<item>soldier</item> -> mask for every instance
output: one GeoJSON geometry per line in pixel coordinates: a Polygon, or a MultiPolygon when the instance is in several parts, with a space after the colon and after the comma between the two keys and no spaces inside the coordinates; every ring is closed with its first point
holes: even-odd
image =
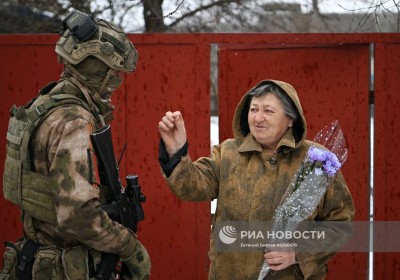
{"type": "MultiPolygon", "coordinates": [[[[3,184],[5,198],[21,207],[24,237],[16,243],[7,243],[0,279],[89,279],[95,275],[103,253],[110,253],[120,256],[122,263],[121,279],[148,279],[150,274],[150,259],[146,250],[129,229],[111,220],[101,205],[109,202],[110,190],[100,184],[95,156],[90,139],[90,134],[109,123],[113,118],[112,113],[115,107],[111,104],[110,95],[122,84],[121,72],[130,73],[136,70],[137,51],[124,33],[116,26],[102,19],[96,19],[78,11],[72,11],[63,22],[63,31],[55,49],[59,60],[65,67],[60,80],[51,83],[44,87],[36,98],[23,107],[13,106],[7,136],[7,155],[5,165],[3,184]]],[[[118,277],[113,273],[111,279],[118,277]]]]}

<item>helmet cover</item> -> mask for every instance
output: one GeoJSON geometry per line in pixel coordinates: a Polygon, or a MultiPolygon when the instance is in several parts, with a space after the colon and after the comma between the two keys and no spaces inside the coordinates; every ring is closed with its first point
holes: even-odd
{"type": "Polygon", "coordinates": [[[97,19],[79,11],[75,10],[67,15],[63,22],[63,29],[61,32],[61,37],[56,44],[55,51],[63,63],[68,63],[75,65],[81,62],[89,56],[95,57],[103,62],[110,68],[118,71],[129,72],[135,71],[138,55],[137,51],[132,43],[123,32],[120,28],[109,22],[101,19],[97,19]]]}

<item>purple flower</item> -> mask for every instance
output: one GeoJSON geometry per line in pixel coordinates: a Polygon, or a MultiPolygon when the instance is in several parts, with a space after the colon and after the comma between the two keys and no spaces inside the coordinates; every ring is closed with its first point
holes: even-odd
{"type": "Polygon", "coordinates": [[[325,161],[326,157],[326,154],[324,150],[317,148],[313,146],[309,149],[308,153],[310,160],[314,162],[315,161],[321,161],[321,162],[325,161]]]}
{"type": "Polygon", "coordinates": [[[315,173],[318,177],[318,175],[322,175],[323,172],[325,172],[330,176],[334,176],[339,169],[341,168],[341,164],[338,159],[336,155],[328,150],[326,150],[313,146],[309,148],[308,155],[311,162],[319,162],[323,165],[323,169],[319,168],[315,168],[315,173]]]}
{"type": "Polygon", "coordinates": [[[329,160],[329,161],[335,169],[339,170],[341,168],[341,164],[338,159],[336,155],[334,153],[330,152],[328,152],[327,155],[327,160],[329,160]]]}
{"type": "Polygon", "coordinates": [[[323,166],[324,171],[330,176],[334,176],[337,170],[335,168],[331,163],[330,161],[326,161],[323,166]]]}
{"type": "Polygon", "coordinates": [[[315,168],[315,174],[318,176],[323,174],[323,170],[320,168],[315,168]]]}

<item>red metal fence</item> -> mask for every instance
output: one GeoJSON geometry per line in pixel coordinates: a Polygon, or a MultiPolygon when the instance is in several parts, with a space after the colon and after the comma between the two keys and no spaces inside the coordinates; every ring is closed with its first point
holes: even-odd
{"type": "MultiPolygon", "coordinates": [[[[216,43],[218,47],[218,84],[220,127],[220,141],[232,136],[231,121],[236,104],[242,94],[262,79],[269,78],[287,81],[295,87],[301,100],[308,124],[308,138],[312,139],[320,127],[337,118],[345,133],[350,153],[343,172],[357,207],[356,221],[369,221],[370,137],[369,106],[370,96],[375,96],[375,139],[374,146],[375,220],[400,220],[400,211],[396,206],[400,199],[400,191],[396,188],[399,181],[398,141],[400,126],[397,109],[400,102],[400,46],[400,34],[159,34],[154,35],[129,35],[139,52],[138,68],[135,74],[126,76],[124,86],[113,97],[117,107],[116,118],[113,123],[114,142],[117,156],[122,150],[123,144],[128,143],[127,152],[122,163],[122,177],[131,172],[139,173],[141,186],[149,199],[144,206],[146,219],[140,226],[139,237],[149,250],[153,262],[152,279],[206,279],[208,264],[207,255],[210,226],[210,203],[182,202],[171,194],[160,173],[157,157],[159,139],[157,125],[166,110],[180,110],[184,113],[190,144],[190,153],[192,158],[209,155],[210,97],[210,45],[216,43]],[[375,64],[371,67],[371,50],[375,50],[375,64]],[[372,93],[370,84],[371,79],[376,82],[372,93]]],[[[52,35],[4,36],[0,37],[1,65],[0,86],[2,101],[0,105],[0,147],[4,147],[9,107],[14,104],[21,105],[36,94],[39,88],[49,81],[57,79],[62,69],[56,62],[54,47],[57,37],[52,35]]],[[[366,279],[368,274],[368,253],[340,253],[330,262],[328,279],[366,279]]],[[[19,211],[0,196],[0,220],[1,224],[0,241],[14,240],[22,235],[19,220],[19,211]]],[[[374,256],[374,279],[399,278],[400,274],[397,264],[400,260],[399,253],[379,253],[374,256]]],[[[0,170],[4,170],[5,148],[0,150],[0,170]]]]}

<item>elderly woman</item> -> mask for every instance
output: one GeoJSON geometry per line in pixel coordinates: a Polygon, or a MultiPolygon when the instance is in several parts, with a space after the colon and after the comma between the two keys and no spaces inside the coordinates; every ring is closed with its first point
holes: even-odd
{"type": "MultiPolygon", "coordinates": [[[[181,112],[167,112],[159,123],[159,130],[162,140],[160,146],[160,163],[169,186],[176,196],[184,200],[203,201],[218,199],[218,203],[213,224],[225,221],[270,221],[284,193],[313,142],[306,140],[306,123],[298,96],[294,88],[285,82],[270,80],[264,80],[243,96],[236,109],[233,121],[234,138],[226,140],[213,148],[210,157],[202,157],[195,161],[191,160],[187,153],[188,148],[186,132],[181,112]]],[[[209,279],[227,280],[236,279],[257,279],[262,263],[267,262],[273,271],[264,279],[324,279],[327,271],[327,264],[333,253],[320,253],[316,254],[291,252],[218,252],[215,247],[215,241],[211,238],[209,255],[210,263],[209,279]]],[[[351,195],[340,171],[331,184],[316,210],[309,219],[319,221],[350,221],[354,215],[354,207],[351,195]]]]}

